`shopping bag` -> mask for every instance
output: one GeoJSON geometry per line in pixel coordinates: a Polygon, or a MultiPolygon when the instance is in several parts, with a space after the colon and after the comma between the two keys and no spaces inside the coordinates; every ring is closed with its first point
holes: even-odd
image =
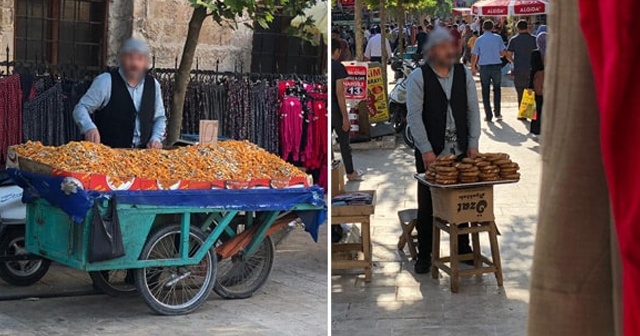
{"type": "Polygon", "coordinates": [[[104,261],[114,259],[125,255],[125,250],[123,245],[122,236],[117,210],[115,197],[108,202],[107,211],[103,217],[100,213],[98,203],[94,201],[92,222],[90,236],[90,242],[88,258],[90,262],[104,261]]]}
{"type": "Polygon", "coordinates": [[[529,89],[525,89],[523,93],[523,97],[520,106],[518,114],[518,118],[523,118],[528,119],[535,120],[536,114],[536,110],[535,95],[533,90],[529,89]]]}

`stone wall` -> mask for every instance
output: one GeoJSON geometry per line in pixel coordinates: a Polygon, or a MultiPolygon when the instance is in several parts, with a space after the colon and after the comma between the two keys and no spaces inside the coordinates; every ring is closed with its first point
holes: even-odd
{"type": "Polygon", "coordinates": [[[133,2],[129,0],[110,0],[107,27],[108,31],[107,36],[107,61],[108,65],[112,65],[116,64],[118,51],[123,42],[132,35],[133,11],[133,2]]]}
{"type": "MultiPolygon", "coordinates": [[[[163,68],[174,68],[175,58],[180,56],[186,38],[188,23],[193,9],[186,0],[109,0],[109,9],[107,41],[107,65],[116,65],[118,50],[124,41],[132,36],[144,39],[148,42],[156,59],[156,67],[163,68]]],[[[237,64],[241,64],[245,72],[250,68],[253,31],[240,23],[237,30],[219,26],[208,18],[203,26],[196,54],[201,69],[215,69],[216,59],[220,62],[219,67],[220,71],[232,71],[237,64]]],[[[0,60],[4,61],[5,49],[8,45],[11,51],[9,56],[13,57],[14,28],[14,0],[0,0],[0,60]]]]}
{"type": "MultiPolygon", "coordinates": [[[[9,47],[11,52],[10,53],[10,59],[13,59],[14,33],[14,0],[0,0],[0,61],[4,61],[6,57],[6,48],[9,47]]],[[[0,69],[1,72],[5,69],[0,69]]]]}
{"type": "MultiPolygon", "coordinates": [[[[192,13],[192,8],[186,0],[135,0],[133,4],[133,15],[132,36],[147,40],[156,58],[156,67],[174,68],[175,58],[180,57],[187,33],[188,23],[192,13]]],[[[199,44],[196,53],[200,69],[215,69],[216,61],[220,62],[219,67],[220,71],[234,70],[235,64],[242,64],[243,70],[248,71],[251,63],[251,51],[253,31],[241,24],[236,30],[218,25],[209,18],[207,18],[201,32],[199,44]]],[[[113,0],[117,2],[124,0],[113,0]]]]}

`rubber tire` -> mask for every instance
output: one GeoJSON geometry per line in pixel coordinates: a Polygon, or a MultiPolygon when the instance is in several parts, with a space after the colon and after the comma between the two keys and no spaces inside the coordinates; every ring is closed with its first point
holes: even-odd
{"type": "Polygon", "coordinates": [[[398,133],[404,132],[406,125],[406,105],[402,105],[394,102],[391,102],[389,108],[391,112],[392,110],[393,126],[397,134],[398,133]]]}
{"type": "MultiPolygon", "coordinates": [[[[19,276],[10,271],[7,265],[8,262],[0,262],[0,278],[9,283],[16,286],[31,286],[43,278],[46,274],[50,266],[51,261],[43,258],[38,270],[34,273],[28,276],[19,276]]],[[[5,255],[8,251],[10,242],[16,238],[21,238],[25,239],[25,232],[24,228],[13,228],[9,231],[7,231],[6,235],[0,239],[0,254],[5,255]]]]}
{"type": "Polygon", "coordinates": [[[216,278],[214,289],[214,292],[223,298],[231,300],[236,299],[244,299],[249,298],[257,291],[264,286],[270,275],[273,267],[275,256],[275,248],[271,237],[266,237],[260,246],[267,243],[267,259],[256,282],[249,288],[242,292],[230,291],[225,288],[219,281],[220,275],[216,278]]]}
{"type": "Polygon", "coordinates": [[[406,145],[411,149],[414,149],[415,147],[414,140],[411,134],[411,132],[409,126],[407,125],[404,130],[403,135],[403,140],[406,145]]]}
{"type": "MultiPolygon", "coordinates": [[[[126,297],[131,295],[136,292],[135,282],[131,285],[135,286],[130,290],[121,290],[114,287],[105,279],[104,274],[105,271],[95,271],[93,272],[89,272],[89,275],[93,283],[94,288],[99,291],[112,297],[126,297]]],[[[127,270],[130,272],[135,272],[132,270],[127,270]]]]}
{"type": "MultiPolygon", "coordinates": [[[[207,252],[211,260],[211,280],[206,285],[204,294],[189,306],[179,309],[168,308],[163,306],[156,302],[154,297],[150,294],[145,279],[144,268],[135,269],[134,278],[137,290],[147,306],[154,312],[160,315],[170,316],[187,314],[192,312],[199,308],[209,297],[216,282],[217,262],[217,256],[214,249],[212,248],[207,252]]],[[[161,228],[154,232],[147,240],[140,256],[140,260],[146,260],[156,242],[168,233],[175,232],[181,232],[181,225],[170,225],[161,228]]],[[[202,230],[194,226],[190,226],[190,234],[196,235],[203,243],[207,237],[202,230]]]]}

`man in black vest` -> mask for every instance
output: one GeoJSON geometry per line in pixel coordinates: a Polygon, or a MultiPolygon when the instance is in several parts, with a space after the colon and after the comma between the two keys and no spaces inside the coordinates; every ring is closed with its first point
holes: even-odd
{"type": "MultiPolygon", "coordinates": [[[[427,167],[441,155],[454,155],[473,158],[478,155],[478,148],[480,132],[480,117],[476,87],[470,72],[465,66],[457,61],[459,55],[451,35],[447,30],[440,28],[432,32],[425,47],[426,63],[411,74],[407,80],[407,103],[408,115],[407,119],[416,147],[415,155],[417,173],[424,173],[427,167]]],[[[415,273],[426,273],[430,271],[431,262],[433,218],[431,193],[428,187],[418,183],[418,214],[417,223],[419,255],[415,265],[415,273]]],[[[459,253],[471,253],[468,236],[460,236],[459,245],[459,253]]]]}
{"type": "Polygon", "coordinates": [[[123,46],[120,52],[120,65],[118,69],[102,74],[95,78],[91,86],[76,106],[73,113],[74,119],[87,141],[104,144],[113,148],[162,148],[166,127],[166,117],[159,83],[151,76],[147,74],[150,50],[145,42],[135,39],[129,39],[123,46]]]}

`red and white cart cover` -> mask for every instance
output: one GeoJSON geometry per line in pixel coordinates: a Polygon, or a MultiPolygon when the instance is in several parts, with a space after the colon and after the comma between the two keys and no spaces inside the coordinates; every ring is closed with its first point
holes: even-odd
{"type": "Polygon", "coordinates": [[[549,9],[549,2],[545,0],[482,0],[472,5],[472,14],[475,16],[517,16],[538,15],[547,14],[549,9]]]}

